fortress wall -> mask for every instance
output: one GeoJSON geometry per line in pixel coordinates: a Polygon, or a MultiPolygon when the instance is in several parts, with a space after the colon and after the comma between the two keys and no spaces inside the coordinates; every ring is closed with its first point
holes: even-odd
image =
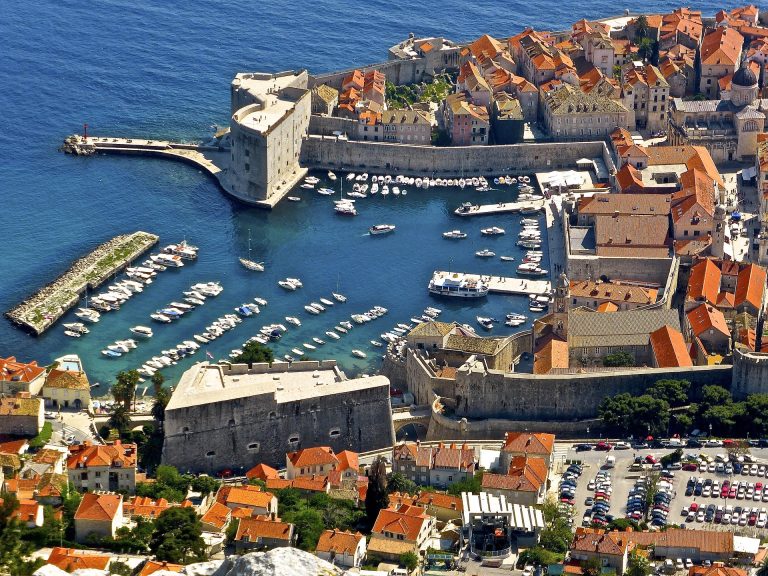
{"type": "Polygon", "coordinates": [[[350,119],[329,116],[315,115],[310,115],[309,133],[314,135],[333,136],[334,132],[340,132],[352,137],[356,134],[358,122],[354,120],[350,119]]]}
{"type": "Polygon", "coordinates": [[[347,449],[359,452],[392,446],[395,438],[392,424],[388,385],[332,395],[319,395],[313,398],[278,404],[271,393],[167,411],[165,444],[163,450],[163,462],[175,466],[181,471],[205,472],[210,474],[228,468],[239,474],[260,462],[279,468],[285,466],[285,452],[313,446],[327,445],[338,451],[347,449]],[[288,442],[293,437],[299,437],[297,442],[288,442]]]}
{"type": "Polygon", "coordinates": [[[751,394],[760,393],[764,394],[768,392],[768,354],[751,352],[745,353],[738,348],[734,351],[731,389],[734,399],[740,400],[751,394]]]}
{"type": "Polygon", "coordinates": [[[662,287],[667,284],[673,262],[673,258],[650,258],[642,260],[642,265],[638,267],[638,258],[603,257],[576,255],[569,255],[567,259],[567,274],[569,278],[578,279],[597,279],[604,275],[612,279],[634,280],[657,283],[662,287]]]}
{"type": "Polygon", "coordinates": [[[323,83],[340,90],[343,79],[351,72],[356,69],[363,71],[376,70],[385,74],[387,81],[396,84],[409,84],[426,80],[431,77],[432,69],[424,58],[409,60],[391,60],[324,74],[310,75],[310,88],[323,83]]]}
{"type": "Polygon", "coordinates": [[[384,357],[381,370],[378,373],[388,378],[392,387],[403,390],[408,390],[408,380],[407,375],[406,362],[395,359],[388,352],[384,357]]]}
{"type": "Polygon", "coordinates": [[[685,379],[692,383],[691,394],[695,397],[702,386],[711,384],[731,388],[731,366],[703,366],[677,369],[629,369],[625,371],[559,375],[504,374],[496,371],[490,372],[460,370],[457,374],[455,390],[456,412],[457,417],[478,418],[507,418],[517,420],[558,420],[563,421],[596,417],[599,403],[605,398],[626,392],[637,395],[659,379],[685,379]]]}
{"type": "Polygon", "coordinates": [[[456,175],[463,172],[469,175],[530,174],[536,170],[571,169],[577,160],[584,157],[603,157],[605,146],[603,141],[581,142],[462,147],[439,147],[339,140],[331,137],[310,136],[302,143],[301,164],[307,168],[331,170],[363,168],[370,172],[396,172],[407,175],[418,176],[427,174],[440,176],[456,175]]]}

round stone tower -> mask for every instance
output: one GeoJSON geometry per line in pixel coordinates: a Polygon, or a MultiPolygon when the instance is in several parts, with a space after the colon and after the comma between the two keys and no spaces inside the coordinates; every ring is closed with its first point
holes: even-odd
{"type": "Polygon", "coordinates": [[[768,393],[768,354],[744,350],[739,347],[735,347],[733,351],[733,362],[731,392],[734,398],[740,400],[746,398],[749,394],[760,393],[768,393]]]}

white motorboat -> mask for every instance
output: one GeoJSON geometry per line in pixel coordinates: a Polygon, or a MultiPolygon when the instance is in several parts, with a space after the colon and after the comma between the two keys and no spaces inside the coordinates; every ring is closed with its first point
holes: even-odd
{"type": "Polygon", "coordinates": [[[288,201],[295,202],[300,202],[301,200],[301,198],[300,197],[292,196],[288,196],[287,199],[288,201]]]}
{"type": "Polygon", "coordinates": [[[325,334],[329,337],[335,340],[341,339],[340,338],[339,334],[332,331],[326,331],[325,334]]]}
{"type": "Polygon", "coordinates": [[[186,302],[193,305],[198,306],[204,305],[204,300],[199,299],[192,297],[185,297],[184,300],[186,302]]]}
{"type": "Polygon", "coordinates": [[[543,269],[536,263],[531,262],[520,264],[517,268],[517,273],[521,275],[532,276],[544,276],[548,274],[548,271],[543,269]]]}
{"type": "Polygon", "coordinates": [[[148,338],[153,336],[152,328],[140,325],[130,327],[130,331],[135,335],[148,338]]]}
{"type": "Polygon", "coordinates": [[[295,291],[298,287],[297,285],[287,280],[278,280],[278,285],[287,290],[291,291],[295,291]]]}
{"type": "Polygon", "coordinates": [[[474,252],[476,256],[486,258],[495,256],[495,252],[492,251],[487,249],[482,250],[474,252]]]}
{"type": "Polygon", "coordinates": [[[304,308],[307,312],[314,315],[318,315],[320,312],[320,311],[309,305],[305,305],[304,308]]]}
{"type": "Polygon", "coordinates": [[[320,298],[320,303],[321,303],[326,306],[334,306],[334,302],[326,298],[320,298]]]}
{"type": "Polygon", "coordinates": [[[459,230],[451,230],[453,231],[443,232],[443,237],[449,239],[463,239],[467,238],[467,234],[459,230]]]}
{"type": "Polygon", "coordinates": [[[342,321],[338,324],[340,324],[340,326],[344,327],[349,330],[351,330],[353,327],[352,323],[348,321],[342,321]]]}
{"type": "Polygon", "coordinates": [[[352,181],[355,180],[356,174],[351,172],[349,174],[348,172],[347,179],[348,181],[352,181]]]}
{"type": "Polygon", "coordinates": [[[520,224],[524,226],[538,226],[540,222],[536,219],[524,218],[520,220],[520,224]]]}
{"type": "Polygon", "coordinates": [[[355,349],[351,352],[353,356],[360,358],[365,358],[368,356],[363,352],[359,350],[355,349]]]}
{"type": "Polygon", "coordinates": [[[109,349],[105,349],[101,351],[101,354],[109,358],[116,358],[122,356],[122,353],[114,350],[109,349]]]}
{"type": "Polygon", "coordinates": [[[169,245],[163,248],[163,252],[170,254],[179,256],[184,259],[191,260],[196,260],[199,248],[190,244],[189,244],[184,240],[176,244],[169,245]]]}
{"type": "Polygon", "coordinates": [[[158,322],[165,323],[169,323],[171,322],[171,318],[163,314],[155,312],[157,313],[154,313],[150,314],[150,317],[154,320],[158,322]]]}
{"type": "Polygon", "coordinates": [[[264,262],[258,262],[244,258],[238,258],[239,262],[248,270],[257,271],[263,272],[265,268],[264,267],[264,262]]]}
{"type": "Polygon", "coordinates": [[[305,348],[308,350],[315,350],[316,348],[317,347],[313,345],[308,343],[303,343],[304,348],[305,348]]]}
{"type": "Polygon", "coordinates": [[[301,326],[301,323],[299,319],[295,317],[290,316],[286,316],[285,319],[288,322],[296,326],[301,326]]]}
{"type": "Polygon", "coordinates": [[[345,334],[349,331],[347,329],[341,326],[335,326],[334,329],[335,330],[344,334],[345,334]]]}
{"type": "Polygon", "coordinates": [[[314,176],[306,176],[304,180],[306,183],[313,184],[313,185],[318,183],[319,182],[319,178],[314,176]]]}
{"type": "Polygon", "coordinates": [[[348,202],[341,203],[337,203],[334,208],[336,213],[341,215],[354,216],[358,214],[354,205],[348,202]]]}
{"type": "Polygon", "coordinates": [[[325,311],[325,307],[320,304],[316,302],[310,302],[310,306],[321,312],[325,311]]]}
{"type": "Polygon", "coordinates": [[[369,228],[369,235],[379,235],[386,234],[392,232],[396,229],[396,226],[391,224],[378,224],[369,228]]]}
{"type": "Polygon", "coordinates": [[[495,227],[492,227],[481,229],[481,234],[489,236],[500,235],[501,235],[505,234],[505,230],[502,228],[494,226],[495,227]]]}
{"type": "Polygon", "coordinates": [[[79,332],[70,330],[65,330],[64,333],[67,336],[74,338],[79,338],[83,335],[79,332]]]}
{"type": "Polygon", "coordinates": [[[67,323],[63,324],[64,328],[70,331],[85,334],[89,333],[89,329],[82,323],[77,322],[75,323],[67,323]]]}
{"type": "Polygon", "coordinates": [[[258,305],[264,307],[265,305],[266,307],[268,302],[266,299],[258,297],[255,297],[254,300],[258,305]]]}
{"type": "Polygon", "coordinates": [[[201,343],[206,343],[210,342],[210,339],[209,339],[204,336],[199,334],[196,334],[193,336],[195,340],[201,343]]]}
{"type": "Polygon", "coordinates": [[[302,356],[304,353],[303,351],[297,348],[293,348],[291,351],[298,356],[302,356]]]}
{"type": "Polygon", "coordinates": [[[328,188],[321,188],[317,190],[318,194],[320,194],[326,196],[334,195],[335,193],[336,192],[332,189],[328,188]]]}
{"type": "Polygon", "coordinates": [[[339,302],[343,303],[347,301],[347,297],[342,294],[338,293],[332,293],[333,298],[339,302]]]}
{"type": "Polygon", "coordinates": [[[383,345],[383,343],[379,341],[375,340],[371,340],[370,343],[374,346],[378,347],[382,347],[383,345]]]}
{"type": "Polygon", "coordinates": [[[319,338],[315,337],[314,336],[312,340],[317,344],[320,345],[324,345],[325,343],[326,342],[322,340],[319,338]]]}
{"type": "MultiPolygon", "coordinates": [[[[470,278],[461,273],[455,273],[441,274],[435,273],[430,281],[428,288],[430,293],[443,296],[470,298],[484,297],[488,294],[489,288],[487,284],[480,278],[470,278]]],[[[433,315],[425,311],[429,318],[433,315]]]]}
{"type": "Polygon", "coordinates": [[[476,320],[483,328],[487,330],[491,330],[493,328],[494,320],[494,319],[487,317],[485,317],[477,316],[476,320]]]}
{"type": "Polygon", "coordinates": [[[328,175],[327,173],[328,178],[332,181],[336,181],[337,180],[337,176],[332,171],[328,171],[328,175]]]}
{"type": "Polygon", "coordinates": [[[314,189],[314,185],[312,184],[307,183],[303,183],[299,186],[303,189],[314,189]]]}
{"type": "Polygon", "coordinates": [[[510,262],[515,260],[515,258],[514,257],[502,255],[500,258],[503,262],[504,261],[510,262]]]}

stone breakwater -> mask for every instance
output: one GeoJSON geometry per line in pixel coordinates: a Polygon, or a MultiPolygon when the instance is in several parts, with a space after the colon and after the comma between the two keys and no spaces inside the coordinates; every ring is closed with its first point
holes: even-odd
{"type": "Polygon", "coordinates": [[[81,295],[87,289],[94,289],[158,242],[158,236],[146,232],[138,231],[131,234],[120,235],[102,244],[87,255],[75,261],[65,273],[4,314],[15,324],[37,335],[42,334],[79,301],[81,295]]]}

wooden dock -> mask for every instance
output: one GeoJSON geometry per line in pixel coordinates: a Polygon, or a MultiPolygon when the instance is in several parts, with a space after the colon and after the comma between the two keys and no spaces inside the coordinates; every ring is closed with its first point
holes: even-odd
{"type": "MultiPolygon", "coordinates": [[[[533,294],[540,295],[549,294],[551,288],[551,284],[549,280],[513,277],[491,276],[483,275],[482,278],[488,284],[490,293],[494,293],[506,295],[526,295],[533,294]]],[[[479,280],[482,275],[476,274],[461,273],[468,279],[479,280]]],[[[435,275],[449,275],[457,272],[435,271],[435,275]]]]}
{"type": "Polygon", "coordinates": [[[542,211],[544,207],[544,200],[536,201],[513,202],[483,205],[475,205],[468,211],[462,211],[460,208],[454,211],[454,214],[464,217],[490,215],[508,213],[519,213],[525,210],[532,210],[538,213],[542,211]]]}

